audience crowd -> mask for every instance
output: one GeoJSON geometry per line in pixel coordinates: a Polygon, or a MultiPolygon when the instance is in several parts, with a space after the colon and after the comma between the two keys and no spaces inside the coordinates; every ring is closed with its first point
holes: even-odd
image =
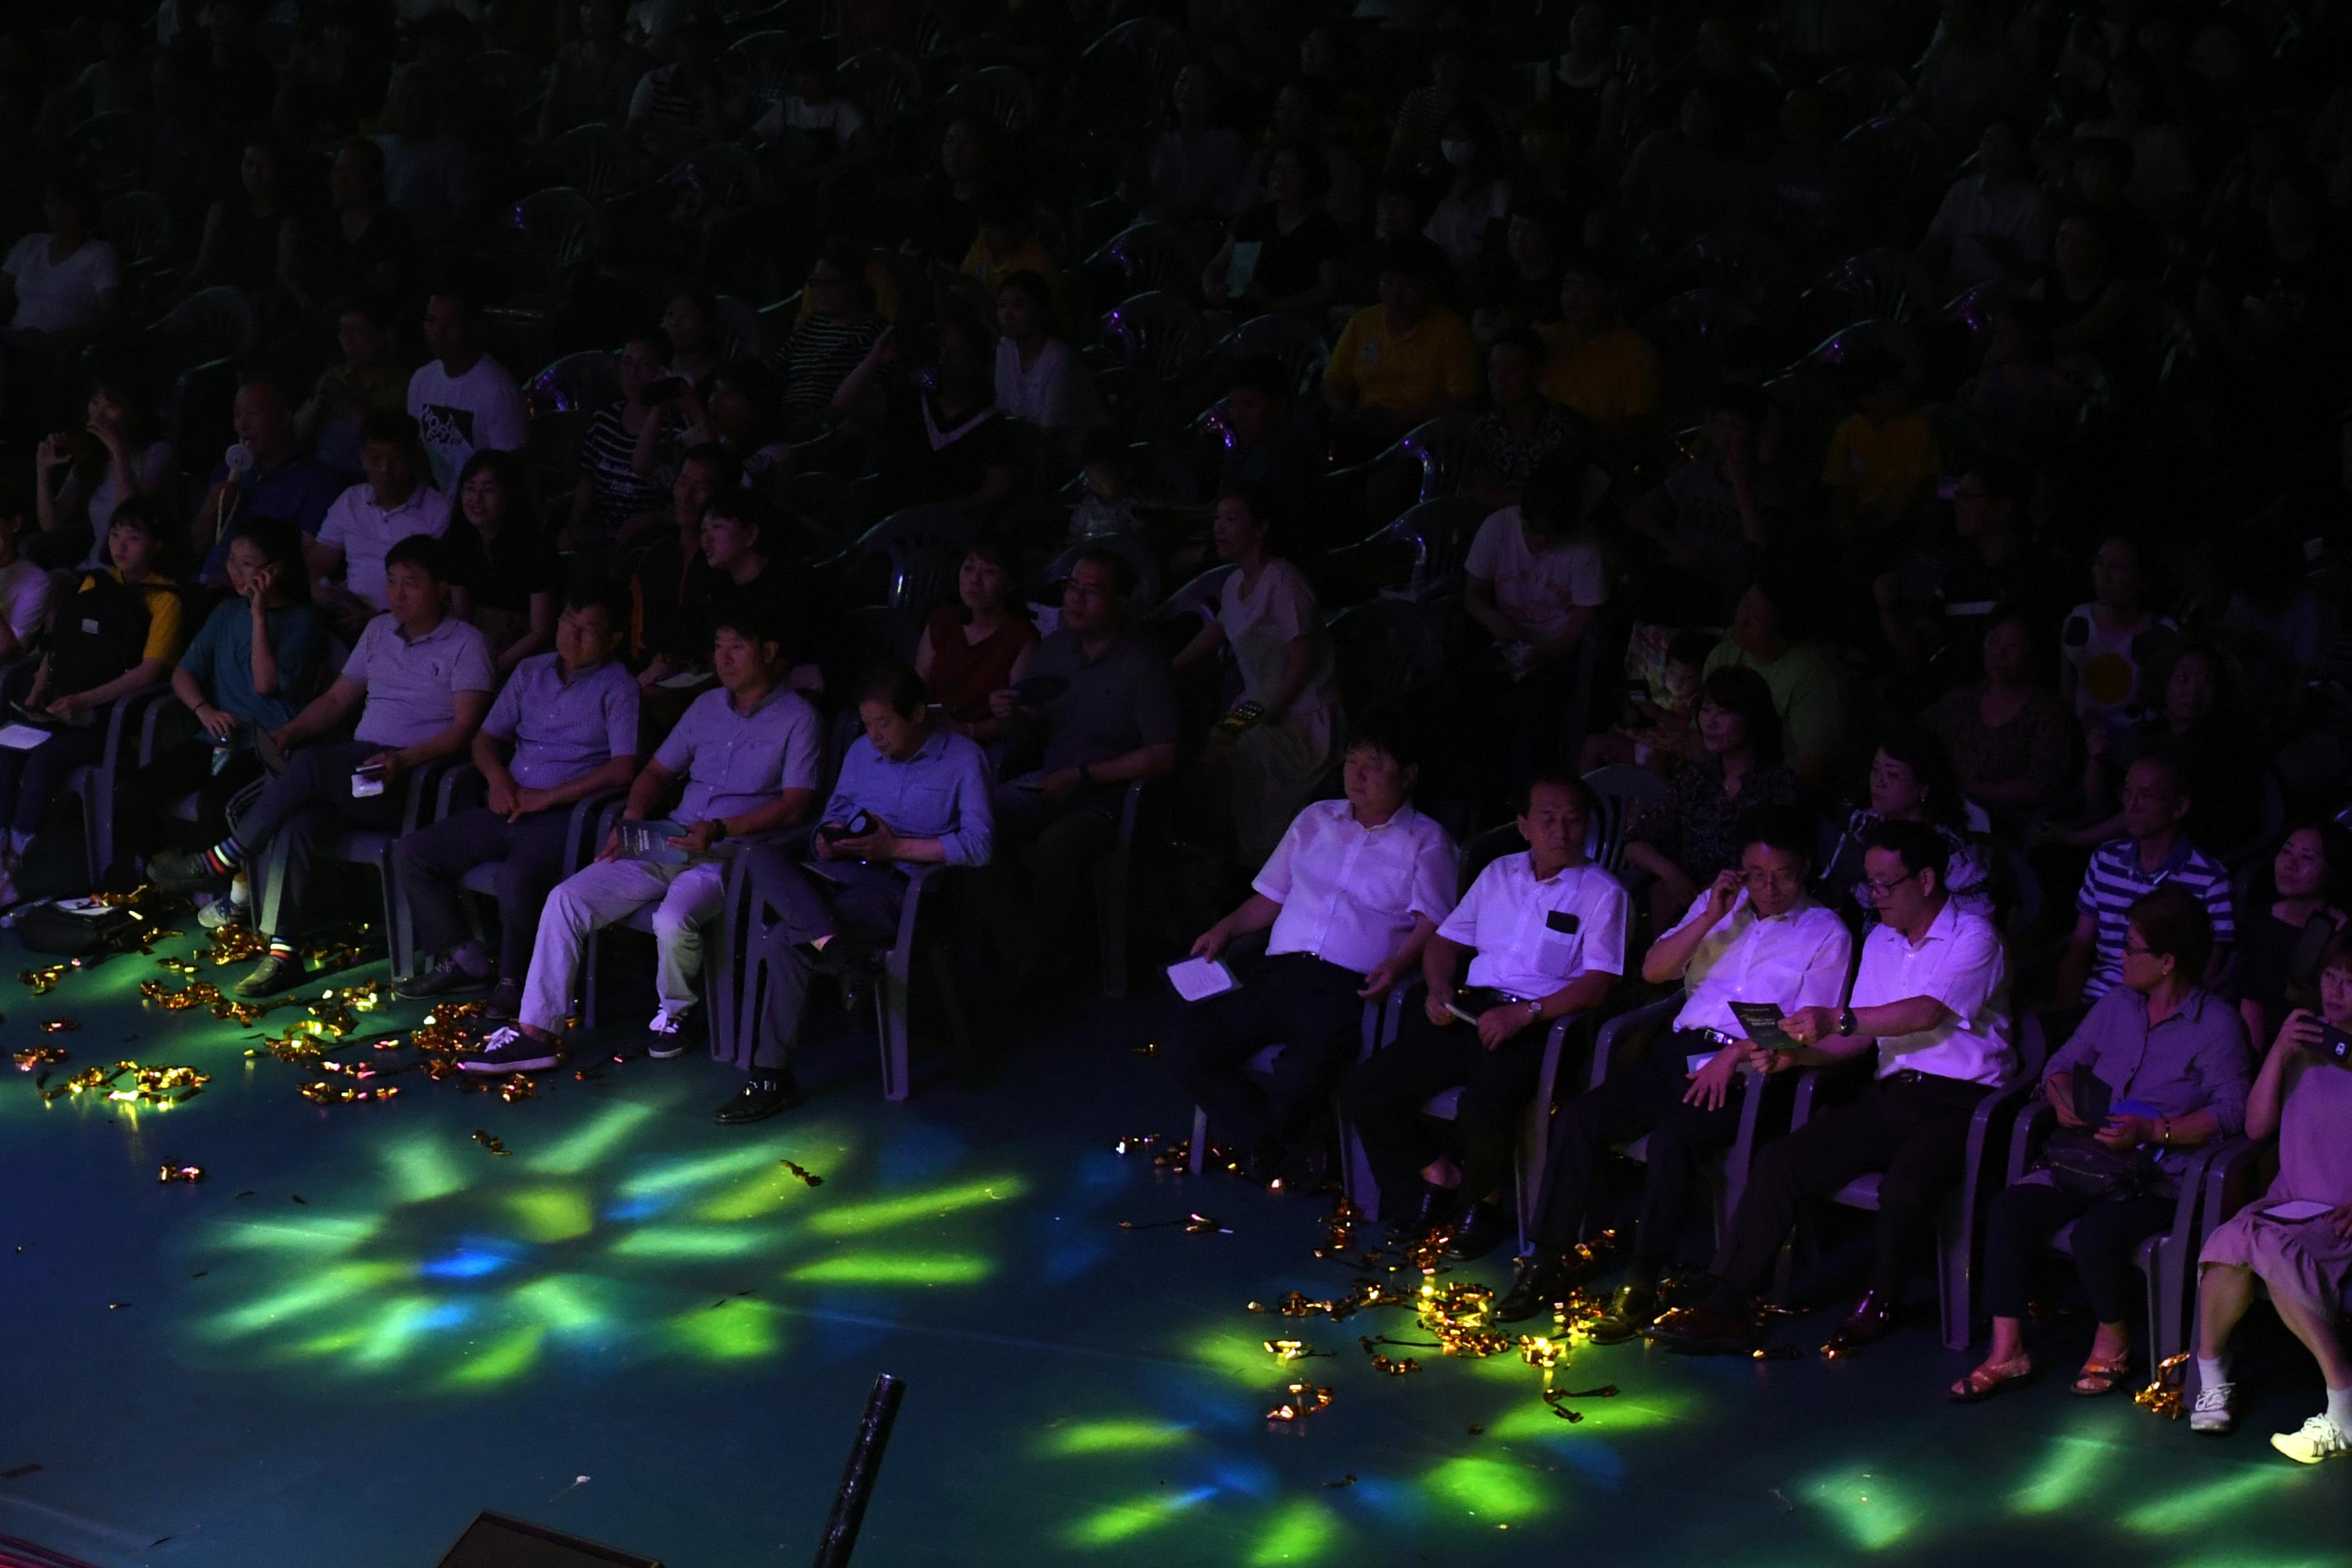
{"type": "Polygon", "coordinates": [[[652,1058],[708,1044],[744,1074],[722,1125],[791,1110],[809,1008],[833,991],[904,1050],[911,943],[1003,1026],[1148,960],[1195,959],[1164,1063],[1246,1178],[1349,1188],[1400,1237],[1472,1260],[1520,1238],[1500,1319],[1531,1318],[1618,1259],[1591,1247],[1630,1152],[1643,1165],[1634,1237],[1592,1337],[1744,1352],[1836,1207],[1873,1211],[1866,1288],[1828,1347],[1850,1355],[1895,1331],[1923,1273],[1978,1279],[1991,1346],[1948,1396],[1988,1399],[2032,1373],[2039,1291],[2078,1290],[2097,1325],[2072,1391],[2095,1396],[2145,1373],[2144,1243],[2193,1247],[2193,1428],[2231,1426],[2231,1335],[2259,1289],[2320,1365],[2327,1408],[2273,1445],[2305,1463],[2352,1453],[2352,1363],[2337,1324],[2352,1268],[2352,648],[2338,621],[2352,589],[2352,11],[2333,0],[1780,0],[1759,7],[1682,0],[785,0],[767,9],[606,0],[100,0],[64,12],[0,5],[0,427],[16,495],[0,499],[0,901],[152,884],[253,935],[249,999],[299,985],[353,860],[386,879],[384,937],[404,996],[487,998],[472,1072],[552,1069],[607,961],[653,940],[652,1058]]]}

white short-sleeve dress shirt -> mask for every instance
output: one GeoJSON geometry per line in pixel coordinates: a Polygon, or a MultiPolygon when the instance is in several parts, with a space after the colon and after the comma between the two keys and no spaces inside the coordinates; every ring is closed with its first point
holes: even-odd
{"type": "Polygon", "coordinates": [[[1465,979],[1468,985],[1490,987],[1519,998],[1544,997],[1590,972],[1622,974],[1630,901],[1623,887],[1609,872],[1590,864],[1566,868],[1545,880],[1536,879],[1531,850],[1498,858],[1483,871],[1439,931],[1440,936],[1476,951],[1465,979]]]}
{"type": "Polygon", "coordinates": [[[1939,1026],[1912,1034],[1878,1038],[1878,1075],[1883,1078],[1906,1068],[1957,1080],[1990,1085],[2003,1079],[2013,1068],[2006,956],[1997,931],[1984,916],[1948,899],[1916,946],[1888,924],[1878,924],[1867,935],[1851,1003],[1857,1009],[1927,995],[1944,1004],[1953,1016],[1939,1026]]]}
{"type": "Polygon", "coordinates": [[[1455,847],[1441,826],[1406,805],[1381,826],[1368,828],[1358,823],[1345,799],[1311,803],[1296,817],[1253,883],[1255,890],[1280,905],[1266,949],[1273,955],[1303,952],[1367,975],[1388,957],[1422,916],[1441,922],[1454,908],[1457,878],[1455,847]]]}
{"type": "MultiPolygon", "coordinates": [[[[1806,899],[1780,916],[1760,919],[1744,889],[1724,919],[1702,941],[1685,968],[1685,1001],[1674,1024],[1677,1030],[1713,1030],[1737,1037],[1745,1033],[1729,1006],[1732,1002],[1768,1003],[1784,1009],[1839,1004],[1852,952],[1851,934],[1835,912],[1806,899]]],[[[1685,929],[1704,910],[1707,897],[1702,892],[1675,931],[1685,929]]]]}

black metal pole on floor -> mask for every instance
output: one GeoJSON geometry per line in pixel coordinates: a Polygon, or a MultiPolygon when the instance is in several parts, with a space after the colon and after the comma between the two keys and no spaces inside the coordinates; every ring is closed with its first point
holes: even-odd
{"type": "Polygon", "coordinates": [[[906,1386],[902,1379],[886,1373],[878,1374],[870,1393],[852,1450],[814,1560],[814,1568],[842,1568],[848,1563],[906,1386]]]}

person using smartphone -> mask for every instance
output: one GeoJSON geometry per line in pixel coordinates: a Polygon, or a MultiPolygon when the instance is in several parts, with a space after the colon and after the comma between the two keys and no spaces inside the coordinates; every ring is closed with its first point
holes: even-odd
{"type": "Polygon", "coordinates": [[[2072,1223],[2071,1256],[2099,1326],[2073,1392],[2084,1396],[2108,1392],[2124,1380],[2131,1357],[2130,1321],[2146,1297],[2135,1259],[2143,1240],[2172,1226],[2178,1181],[2165,1163],[2168,1152],[2237,1133],[2245,1121],[2249,1063],[2243,1026],[2234,1008],[2201,985],[2214,936],[2202,903],[2186,889],[2166,885],[2136,900],[2129,910],[2120,985],[2102,998],[2044,1069],[2043,1095],[2063,1132],[2135,1161],[2137,1176],[2102,1193],[2059,1182],[2045,1169],[2006,1189],[1992,1203],[1986,1248],[1987,1298],[1992,1315],[1992,1339],[1986,1360],[1948,1391],[1954,1403],[1974,1403],[2032,1374],[2025,1337],[2032,1268],[2060,1226],[2072,1223]],[[2116,1107],[2092,1123],[2077,1112],[2078,1083],[2088,1073],[2105,1088],[2095,1097],[2116,1107]]]}
{"type": "Polygon", "coordinates": [[[1865,878],[1880,922],[1868,933],[1848,1005],[1801,1006],[1780,1024],[1800,1051],[1750,1051],[1749,1065],[1764,1075],[1853,1060],[1876,1047],[1876,1075],[1862,1094],[1772,1142],[1757,1157],[1706,1288],[1691,1305],[1670,1310],[1645,1331],[1651,1340],[1692,1352],[1748,1353],[1759,1343],[1748,1303],[1769,1282],[1801,1204],[1835,1194],[1858,1174],[1882,1174],[1874,1259],[1868,1288],[1829,1342],[1841,1353],[1884,1337],[1894,1327],[1901,1289],[1931,1243],[1945,1195],[1961,1176],[1970,1120],[1983,1096],[2013,1072],[2007,961],[1999,934],[1987,919],[1954,899],[1946,884],[1948,850],[1943,837],[1926,824],[1888,820],[1873,830],[1865,853],[1865,878]]]}
{"type": "Polygon", "coordinates": [[[764,1013],[753,1039],[739,1041],[737,1056],[748,1073],[740,1091],[713,1112],[719,1124],[739,1125],[766,1119],[801,1102],[790,1066],[799,1043],[811,974],[820,967],[840,979],[851,1012],[875,982],[876,959],[895,941],[908,889],[906,868],[928,865],[983,866],[993,853],[993,819],[986,760],[977,743],[933,718],[921,678],[904,664],[885,664],[867,673],[857,691],[858,734],[848,745],[835,788],[806,843],[790,838],[750,850],[753,897],[766,911],[761,928],[772,930],[764,1013]]]}
{"type": "Polygon", "coordinates": [[[2272,1436],[2278,1451],[2304,1464],[2352,1454],[2352,1355],[2336,1324],[2347,1277],[2352,1277],[2352,1067],[2334,1046],[2352,1026],[2352,936],[2338,932],[2321,960],[2319,1013],[2298,1009],[2288,1016],[2261,1066],[2249,1097],[2244,1131],[2254,1138],[2278,1138],[2279,1172],[2264,1195],[2214,1229],[2200,1254],[2197,1356],[2198,1393],[2189,1418],[2192,1431],[2219,1435],[2233,1428],[2238,1394],[2225,1361],[2229,1341],[2251,1303],[2254,1280],[2260,1278],[2279,1317],[2318,1363],[2326,1388],[2326,1407],[2294,1431],[2272,1436]]]}
{"type": "MultiPolygon", "coordinates": [[[[227,832],[228,800],[264,772],[254,737],[286,727],[314,692],[326,653],[324,629],[312,606],[295,530],[281,520],[262,520],[248,526],[229,545],[226,562],[231,597],[214,606],[170,676],[173,694],[195,719],[196,731],[128,777],[121,786],[118,835],[126,850],[152,855],[171,836],[181,847],[208,846],[227,832]],[[197,798],[193,825],[177,818],[173,809],[192,794],[197,798]]],[[[249,881],[240,877],[207,923],[250,916],[249,881]]]]}
{"type": "Polygon", "coordinates": [[[1684,985],[1683,1003],[1670,1027],[1636,1062],[1612,1063],[1603,1081],[1563,1108],[1552,1125],[1545,1183],[1531,1226],[1534,1243],[1496,1311],[1501,1321],[1516,1321],[1546,1311],[1590,1267],[1575,1251],[1600,1166],[1612,1149],[1646,1134],[1644,1187],[1629,1270],[1590,1332],[1596,1342],[1615,1343],[1636,1337],[1657,1314],[1657,1281],[1681,1240],[1703,1165],[1737,1139],[1746,1094],[1761,1091],[1748,1068],[1750,1042],[1732,1004],[1769,1003],[1776,1011],[1839,1004],[1849,968],[1853,941],[1836,911],[1814,900],[1806,890],[1816,835],[1809,814],[1785,806],[1759,809],[1748,822],[1739,865],[1723,872],[1693,902],[1681,922],[1656,939],[1642,960],[1645,983],[1684,985]]]}
{"type": "Polygon", "coordinates": [[[389,611],[368,621],[337,679],[268,737],[288,762],[221,840],[203,851],[160,856],[149,868],[152,883],[167,891],[220,890],[239,868],[255,862],[258,930],[269,939],[268,952],[233,990],[239,998],[257,999],[300,984],[305,972],[298,943],[307,931],[310,898],[322,863],[339,835],[353,827],[394,831],[403,818],[405,774],[427,763],[462,753],[485,716],[496,681],[488,645],[478,629],[449,614],[450,589],[439,539],[419,533],[395,542],[383,557],[389,611]],[[355,708],[360,714],[352,740],[305,746],[303,742],[337,732],[355,708]],[[362,793],[362,769],[383,784],[376,793],[362,793]]]}

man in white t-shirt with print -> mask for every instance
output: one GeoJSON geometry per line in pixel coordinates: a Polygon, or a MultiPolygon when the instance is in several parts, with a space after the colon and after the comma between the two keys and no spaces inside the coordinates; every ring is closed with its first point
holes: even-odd
{"type": "Polygon", "coordinates": [[[480,349],[476,330],[477,300],[462,289],[445,285],[427,299],[424,335],[435,358],[414,373],[407,394],[407,411],[416,422],[431,468],[432,484],[445,494],[454,494],[458,473],[476,450],[520,450],[526,445],[530,420],[527,407],[512,374],[480,349]]]}

